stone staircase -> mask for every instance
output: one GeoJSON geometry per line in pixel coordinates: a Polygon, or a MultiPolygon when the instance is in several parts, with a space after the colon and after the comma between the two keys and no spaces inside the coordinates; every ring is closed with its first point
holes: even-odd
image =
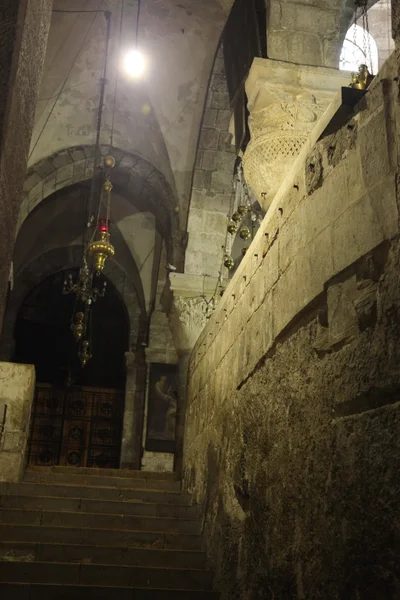
{"type": "Polygon", "coordinates": [[[137,471],[56,467],[40,467],[27,470],[23,483],[0,483],[0,600],[82,600],[218,600],[219,594],[213,591],[213,576],[208,568],[205,554],[202,550],[200,508],[191,503],[190,495],[180,491],[180,485],[171,475],[137,471]]]}

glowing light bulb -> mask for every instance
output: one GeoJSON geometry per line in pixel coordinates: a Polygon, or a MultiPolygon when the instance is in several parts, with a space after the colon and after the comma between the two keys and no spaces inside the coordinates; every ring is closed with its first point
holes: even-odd
{"type": "Polygon", "coordinates": [[[142,75],[145,69],[146,64],[143,55],[137,50],[132,50],[126,54],[124,61],[124,66],[127,73],[133,77],[138,77],[142,75]]]}

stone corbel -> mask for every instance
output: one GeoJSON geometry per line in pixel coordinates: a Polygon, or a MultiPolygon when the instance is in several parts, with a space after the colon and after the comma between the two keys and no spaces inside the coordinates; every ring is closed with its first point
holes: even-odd
{"type": "Polygon", "coordinates": [[[312,130],[341,87],[349,85],[349,74],[334,69],[293,64],[266,59],[255,58],[246,83],[246,91],[248,99],[249,123],[251,138],[244,155],[243,162],[245,177],[263,208],[267,210],[285,176],[290,169],[312,130]]]}

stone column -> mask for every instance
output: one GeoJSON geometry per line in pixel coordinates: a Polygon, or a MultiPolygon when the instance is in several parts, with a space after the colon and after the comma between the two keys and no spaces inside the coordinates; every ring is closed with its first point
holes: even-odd
{"type": "Polygon", "coordinates": [[[121,447],[120,468],[140,468],[140,456],[135,456],[135,448],[139,445],[135,443],[135,433],[137,429],[135,425],[135,414],[136,376],[136,366],[137,364],[135,352],[125,352],[126,370],[125,406],[124,409],[123,430],[121,447]]]}
{"type": "Polygon", "coordinates": [[[186,409],[186,398],[189,360],[193,348],[201,332],[205,326],[214,309],[211,293],[205,294],[200,285],[196,287],[195,282],[201,283],[202,278],[195,279],[191,276],[180,274],[172,274],[170,278],[173,295],[172,304],[169,316],[170,325],[179,361],[179,380],[176,436],[175,472],[179,479],[182,475],[182,470],[184,434],[186,409]]]}
{"type": "Polygon", "coordinates": [[[252,189],[263,208],[267,210],[285,177],[295,161],[302,147],[316,124],[342,86],[349,86],[349,74],[335,69],[297,65],[266,59],[255,58],[246,83],[246,92],[248,97],[249,123],[251,138],[244,155],[243,163],[246,180],[252,189]]]}
{"type": "Polygon", "coordinates": [[[1,256],[0,267],[0,327],[3,320],[11,261],[14,245],[16,223],[21,202],[38,93],[42,74],[51,16],[52,0],[11,0],[2,4],[0,14],[0,149],[0,215],[0,252],[1,256]]]}

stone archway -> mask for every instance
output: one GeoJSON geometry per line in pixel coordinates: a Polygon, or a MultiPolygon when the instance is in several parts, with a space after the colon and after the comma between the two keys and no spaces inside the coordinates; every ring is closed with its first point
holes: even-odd
{"type": "MultiPolygon", "coordinates": [[[[162,173],[146,160],[138,156],[104,144],[101,148],[101,156],[112,154],[116,160],[116,166],[113,172],[113,184],[123,190],[129,196],[134,199],[139,199],[147,205],[149,210],[153,212],[165,229],[168,259],[179,270],[183,270],[185,232],[181,230],[179,205],[172,185],[162,173]]],[[[38,162],[28,170],[24,186],[24,197],[20,207],[16,235],[32,210],[53,193],[74,184],[92,179],[94,168],[94,157],[95,149],[93,145],[67,148],[38,162]]]]}
{"type": "MultiPolygon", "coordinates": [[[[28,293],[36,286],[50,275],[66,268],[78,268],[81,263],[82,250],[80,246],[72,246],[52,249],[26,265],[15,275],[14,288],[10,296],[9,304],[6,311],[0,346],[0,358],[7,361],[12,357],[14,345],[14,330],[19,309],[28,293]]],[[[106,264],[104,274],[114,285],[124,302],[129,316],[130,328],[129,347],[136,347],[138,335],[140,317],[144,310],[143,300],[138,294],[130,278],[128,278],[122,268],[113,260],[106,264]]]]}

